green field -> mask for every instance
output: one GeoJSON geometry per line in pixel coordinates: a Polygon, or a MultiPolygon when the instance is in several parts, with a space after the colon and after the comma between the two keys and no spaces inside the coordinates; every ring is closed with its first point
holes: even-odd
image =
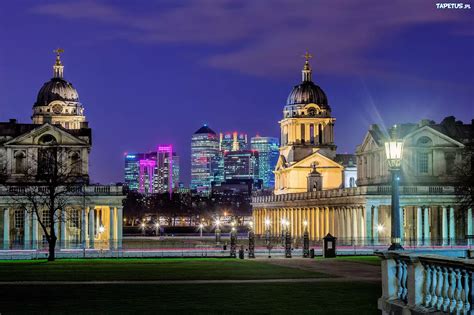
{"type": "Polygon", "coordinates": [[[25,281],[29,280],[42,281],[48,281],[61,280],[65,281],[112,280],[192,280],[215,279],[229,280],[234,279],[263,279],[286,278],[307,278],[330,277],[330,275],[273,265],[258,261],[250,260],[200,258],[192,259],[170,259],[166,258],[158,259],[149,259],[66,259],[53,262],[39,261],[0,261],[0,281],[25,281]]]}
{"type": "Polygon", "coordinates": [[[226,284],[132,285],[85,285],[63,286],[12,286],[3,292],[0,307],[1,314],[18,313],[28,313],[40,311],[47,313],[136,313],[213,314],[244,313],[273,314],[277,313],[308,314],[376,314],[376,302],[380,294],[380,286],[375,284],[359,283],[329,283],[322,283],[226,284]]]}

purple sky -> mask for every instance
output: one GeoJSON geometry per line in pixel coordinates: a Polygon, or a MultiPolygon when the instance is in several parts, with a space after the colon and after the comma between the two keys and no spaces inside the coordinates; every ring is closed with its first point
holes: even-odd
{"type": "Polygon", "coordinates": [[[190,176],[190,136],[205,122],[216,131],[245,131],[251,136],[258,133],[263,136],[279,136],[278,124],[286,98],[293,85],[299,83],[303,60],[300,56],[308,49],[313,55],[313,80],[325,90],[336,121],[335,137],[339,152],[353,152],[371,123],[415,122],[424,117],[438,121],[451,114],[468,123],[474,116],[474,7],[470,10],[436,10],[435,1],[313,1],[263,1],[182,1],[168,0],[108,1],[76,0],[48,1],[3,1],[0,5],[0,121],[16,117],[22,122],[30,122],[31,109],[39,89],[52,75],[53,48],[64,48],[65,77],[77,88],[93,133],[91,164],[92,180],[106,183],[123,180],[123,152],[149,151],[160,143],[172,143],[181,157],[182,180],[188,183],[190,176]]]}

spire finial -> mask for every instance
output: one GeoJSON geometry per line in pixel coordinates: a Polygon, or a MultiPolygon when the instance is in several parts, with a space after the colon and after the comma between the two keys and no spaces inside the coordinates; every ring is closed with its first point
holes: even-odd
{"type": "Polygon", "coordinates": [[[60,48],[58,48],[52,51],[55,53],[56,53],[56,60],[54,65],[53,66],[53,74],[55,78],[63,78],[63,72],[64,66],[63,66],[60,58],[60,54],[64,52],[64,49],[60,48]]]}
{"type": "Polygon", "coordinates": [[[311,68],[309,62],[310,59],[314,57],[307,51],[306,52],[302,57],[305,58],[305,63],[302,72],[302,78],[303,82],[307,82],[311,81],[311,75],[312,73],[311,68]]]}

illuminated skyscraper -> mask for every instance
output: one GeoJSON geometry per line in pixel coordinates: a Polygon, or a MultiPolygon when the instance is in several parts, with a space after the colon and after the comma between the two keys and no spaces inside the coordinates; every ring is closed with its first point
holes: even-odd
{"type": "Polygon", "coordinates": [[[279,142],[278,138],[270,137],[262,137],[258,136],[251,138],[251,150],[259,152],[258,158],[259,160],[259,177],[263,182],[263,186],[266,188],[274,188],[274,173],[275,167],[278,160],[279,154],[279,142]]]}
{"type": "Polygon", "coordinates": [[[219,138],[219,147],[222,152],[227,151],[236,151],[247,150],[248,148],[247,134],[235,131],[233,132],[220,133],[219,138]]]}
{"type": "Polygon", "coordinates": [[[220,161],[219,140],[216,133],[206,125],[204,125],[193,134],[191,141],[191,189],[202,195],[208,195],[210,192],[212,182],[220,178],[219,161],[220,161]]]}
{"type": "Polygon", "coordinates": [[[126,153],[125,156],[124,179],[124,183],[129,189],[134,191],[138,191],[139,187],[139,182],[140,168],[139,161],[145,157],[142,153],[126,153]]]}
{"type": "Polygon", "coordinates": [[[238,180],[247,179],[258,180],[259,178],[258,171],[259,173],[258,158],[259,156],[257,151],[243,150],[245,151],[236,151],[224,152],[224,165],[225,181],[229,180],[238,179],[238,180]]]}

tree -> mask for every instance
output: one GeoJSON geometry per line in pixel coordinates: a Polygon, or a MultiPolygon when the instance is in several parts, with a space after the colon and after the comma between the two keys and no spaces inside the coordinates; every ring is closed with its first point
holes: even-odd
{"type": "Polygon", "coordinates": [[[59,146],[53,141],[47,145],[39,147],[37,151],[30,155],[26,161],[16,160],[16,173],[22,174],[13,180],[7,177],[5,181],[14,203],[24,209],[27,215],[35,216],[45,236],[48,246],[48,261],[54,261],[56,245],[58,237],[55,228],[61,221],[64,225],[69,219],[68,207],[77,204],[77,196],[81,196],[85,199],[83,187],[88,183],[88,176],[83,174],[81,157],[76,151],[59,146]]]}
{"type": "Polygon", "coordinates": [[[460,206],[461,210],[465,211],[468,209],[472,209],[474,205],[474,150],[474,146],[468,146],[464,152],[462,162],[455,169],[456,178],[455,183],[455,191],[457,202],[460,206]]]}

